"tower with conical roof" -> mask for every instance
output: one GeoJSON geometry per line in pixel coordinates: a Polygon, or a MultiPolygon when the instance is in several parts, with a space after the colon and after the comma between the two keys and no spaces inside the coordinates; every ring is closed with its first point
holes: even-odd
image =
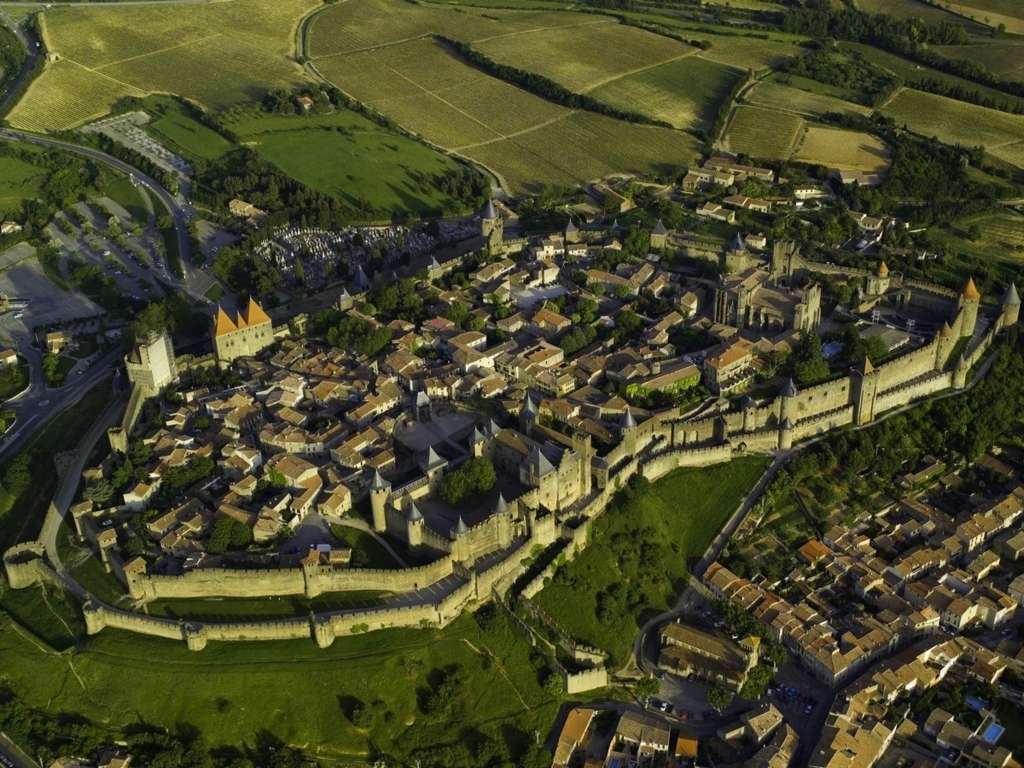
{"type": "Polygon", "coordinates": [[[519,416],[521,428],[526,434],[530,434],[538,419],[539,413],[538,408],[530,393],[528,391],[525,395],[523,404],[521,408],[519,416]]]}
{"type": "Polygon", "coordinates": [[[972,337],[976,327],[978,314],[982,297],[971,276],[967,281],[961,293],[958,304],[960,319],[960,337],[972,337]]]}
{"type": "Polygon", "coordinates": [[[564,231],[564,239],[566,244],[574,244],[580,242],[581,236],[580,230],[570,217],[564,231]]]}
{"type": "Polygon", "coordinates": [[[650,249],[660,251],[666,248],[669,231],[661,219],[659,219],[650,233],[650,249]]]}
{"type": "Polygon", "coordinates": [[[944,321],[934,341],[936,354],[934,368],[937,372],[944,370],[948,362],[951,354],[957,345],[958,341],[957,336],[948,321],[944,321]]]}
{"type": "Polygon", "coordinates": [[[494,204],[493,200],[488,200],[481,213],[480,220],[480,232],[482,237],[486,238],[489,249],[493,253],[500,252],[503,248],[504,237],[503,228],[503,221],[494,204]]]}
{"type": "Polygon", "coordinates": [[[780,392],[780,406],[779,419],[784,420],[789,419],[795,423],[797,419],[797,403],[798,391],[794,381],[791,377],[780,392]]]}
{"type": "Polygon", "coordinates": [[[483,456],[487,445],[487,437],[475,425],[469,439],[469,446],[471,454],[474,458],[479,458],[483,456]]]}
{"type": "Polygon", "coordinates": [[[410,497],[406,518],[406,529],[408,545],[411,547],[418,547],[422,545],[423,541],[423,530],[425,523],[423,516],[414,501],[410,497]]]}
{"type": "Polygon", "coordinates": [[[793,443],[794,437],[793,431],[794,427],[793,423],[788,417],[781,422],[778,439],[778,448],[781,450],[787,450],[791,448],[793,443]]]}
{"type": "Polygon", "coordinates": [[[868,276],[866,282],[866,295],[874,297],[883,296],[889,290],[891,283],[890,271],[884,259],[879,264],[874,274],[868,276]]]}
{"type": "Polygon", "coordinates": [[[1005,328],[1016,325],[1019,319],[1021,301],[1014,283],[1010,283],[1003,297],[1001,304],[1001,327],[1005,328]]]}
{"type": "Polygon", "coordinates": [[[970,371],[970,367],[962,352],[958,357],[953,370],[952,382],[954,389],[962,389],[966,388],[970,371]]]}
{"type": "Polygon", "coordinates": [[[633,456],[636,452],[637,424],[636,420],[628,406],[627,406],[620,419],[619,426],[619,431],[627,456],[633,456]]]}
{"type": "Polygon", "coordinates": [[[379,533],[385,532],[387,527],[386,516],[386,505],[391,492],[391,484],[382,477],[379,471],[375,469],[369,492],[371,505],[372,521],[374,530],[379,533]]]}

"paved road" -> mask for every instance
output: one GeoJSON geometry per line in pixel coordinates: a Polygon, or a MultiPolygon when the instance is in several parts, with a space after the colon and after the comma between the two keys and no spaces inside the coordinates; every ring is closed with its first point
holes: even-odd
{"type": "Polygon", "coordinates": [[[0,97],[0,114],[5,114],[13,105],[18,95],[22,94],[24,86],[34,77],[40,58],[40,47],[34,32],[15,22],[0,7],[0,22],[11,29],[21,42],[27,53],[26,60],[20,72],[0,97]]]}
{"type": "Polygon", "coordinates": [[[189,263],[189,249],[188,224],[190,213],[165,189],[154,179],[128,163],[99,150],[65,141],[6,128],[0,130],[0,138],[29,143],[41,146],[57,148],[86,157],[114,168],[126,174],[133,175],[136,181],[161,200],[167,208],[171,212],[176,230],[179,248],[183,265],[187,271],[189,263]]]}
{"type": "Polygon", "coordinates": [[[32,760],[12,741],[4,734],[0,732],[0,765],[4,768],[39,768],[38,764],[32,760]]]}
{"type": "Polygon", "coordinates": [[[58,486],[46,516],[39,538],[44,545],[48,557],[55,571],[63,575],[68,586],[78,597],[84,598],[85,592],[74,580],[64,574],[58,546],[58,534],[65,515],[73,500],[86,462],[97,442],[105,437],[106,429],[118,423],[124,410],[124,404],[116,399],[94,423],[75,449],[74,461],[66,465],[60,477],[58,486]]]}
{"type": "Polygon", "coordinates": [[[58,389],[50,389],[40,380],[18,399],[4,404],[4,407],[15,411],[17,419],[13,428],[0,439],[0,463],[14,455],[55,416],[75,404],[96,384],[111,373],[120,358],[121,351],[116,347],[93,362],[82,376],[72,375],[64,386],[58,389]]]}

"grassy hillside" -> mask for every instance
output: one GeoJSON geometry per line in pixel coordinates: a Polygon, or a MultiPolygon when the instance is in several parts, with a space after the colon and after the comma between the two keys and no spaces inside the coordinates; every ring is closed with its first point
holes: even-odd
{"type": "Polygon", "coordinates": [[[638,629],[648,618],[670,608],[686,582],[688,562],[701,555],[767,466],[767,458],[752,456],[709,468],[677,470],[659,481],[623,493],[623,497],[593,524],[592,541],[597,542],[563,567],[534,600],[574,638],[609,651],[617,664],[625,662],[638,629]]]}
{"type": "MultiPolygon", "coordinates": [[[[560,705],[541,687],[548,670],[532,662],[530,647],[502,615],[495,614],[483,629],[472,616],[465,616],[443,630],[391,630],[341,638],[324,651],[311,640],[211,645],[198,654],[180,643],[107,630],[82,642],[72,657],[56,652],[0,615],[0,666],[4,683],[29,705],[83,716],[102,724],[121,727],[140,722],[197,725],[209,745],[250,745],[263,730],[323,757],[352,758],[375,752],[406,762],[420,750],[463,741],[465,732],[476,731],[509,745],[514,755],[522,752],[531,741],[534,729],[546,734],[560,705]],[[424,712],[425,693],[441,671],[456,665],[464,679],[445,712],[424,712]],[[376,713],[357,728],[347,716],[358,702],[376,713]]],[[[55,618],[48,628],[57,639],[63,629],[55,618]]]]}

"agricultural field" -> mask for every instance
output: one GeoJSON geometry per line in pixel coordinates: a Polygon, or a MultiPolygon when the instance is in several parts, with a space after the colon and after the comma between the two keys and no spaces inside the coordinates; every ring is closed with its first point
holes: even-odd
{"type": "Polygon", "coordinates": [[[888,146],[877,137],[867,133],[814,125],[809,125],[798,141],[791,159],[800,162],[839,168],[845,170],[880,171],[889,165],[891,155],[888,146]]]}
{"type": "Polygon", "coordinates": [[[937,80],[949,86],[961,88],[974,92],[993,101],[1024,110],[1024,99],[941,71],[923,66],[899,56],[868,45],[844,42],[840,47],[856,51],[863,55],[866,60],[898,77],[909,85],[924,79],[937,80]]]}
{"type": "Polygon", "coordinates": [[[257,97],[269,88],[292,87],[307,80],[300,66],[292,60],[298,20],[317,5],[316,0],[282,0],[270,4],[260,0],[234,0],[230,2],[195,5],[184,15],[178,8],[155,5],[121,6],[80,5],[55,7],[44,11],[42,18],[47,48],[62,58],[48,65],[8,117],[13,126],[41,131],[68,129],[106,113],[118,98],[158,92],[178,94],[214,109],[257,97]]]}
{"type": "Polygon", "coordinates": [[[990,27],[1004,26],[1006,31],[1015,34],[1024,34],[1024,10],[1017,0],[963,0],[959,2],[952,2],[948,0],[937,0],[940,5],[952,12],[990,27]]]}
{"type": "MultiPolygon", "coordinates": [[[[69,674],[67,657],[54,653],[39,639],[0,614],[0,664],[6,684],[27,704],[54,712],[74,713],[116,728],[139,722],[200,725],[208,745],[252,745],[260,732],[269,731],[287,743],[304,746],[316,757],[349,759],[376,750],[396,763],[412,764],[416,750],[445,745],[438,741],[439,726],[454,721],[509,744],[515,756],[525,749],[535,729],[546,735],[561,704],[541,687],[543,671],[532,665],[530,646],[504,615],[488,609],[479,621],[468,614],[442,630],[390,630],[338,638],[330,648],[320,650],[312,640],[225,644],[213,643],[200,653],[189,651],[183,643],[137,636],[110,629],[81,641],[74,655],[74,674],[69,674]],[[447,712],[425,712],[421,693],[429,678],[456,664],[464,677],[447,712]],[[376,714],[358,728],[348,719],[355,705],[378,702],[376,714]]],[[[59,640],[60,627],[51,616],[40,629],[59,640]]],[[[461,739],[461,729],[451,733],[452,743],[461,739]]]]}
{"type": "Polygon", "coordinates": [[[900,125],[906,125],[915,132],[925,136],[934,136],[947,143],[968,146],[982,145],[993,155],[1008,162],[1024,167],[1022,144],[1024,140],[1024,116],[1014,115],[911,89],[903,89],[881,110],[885,115],[891,117],[900,125]]]}
{"type": "Polygon", "coordinates": [[[760,11],[781,12],[785,10],[785,6],[779,3],[773,2],[769,0],[705,0],[706,4],[711,5],[719,5],[728,8],[733,8],[760,11]]]}
{"type": "Polygon", "coordinates": [[[617,79],[590,92],[591,96],[618,109],[638,111],[648,116],[682,128],[691,127],[705,129],[714,121],[719,107],[735,84],[742,76],[738,70],[695,56],[690,56],[617,79]]]}
{"type": "MultiPolygon", "coordinates": [[[[920,18],[930,23],[954,22],[963,24],[967,30],[973,34],[986,34],[988,31],[984,25],[970,21],[924,0],[854,0],[854,5],[861,10],[871,13],[883,13],[900,19],[915,18],[920,18]]],[[[955,4],[942,0],[942,6],[950,6],[955,4]]]]}
{"type": "Polygon", "coordinates": [[[145,95],[141,90],[68,60],[47,64],[43,73],[31,83],[18,103],[13,107],[7,118],[12,127],[40,132],[72,128],[103,116],[118,99],[130,96],[139,97],[145,95]]]}
{"type": "Polygon", "coordinates": [[[634,125],[595,114],[569,110],[487,75],[455,58],[444,46],[429,39],[415,39],[408,42],[343,56],[328,56],[314,61],[322,74],[355,97],[433,143],[481,162],[498,175],[509,189],[522,190],[531,184],[572,184],[617,172],[662,173],[689,163],[696,155],[696,141],[691,136],[665,129],[634,125]]]}
{"type": "Polygon", "coordinates": [[[516,38],[522,34],[548,30],[562,26],[577,27],[593,24],[615,23],[609,19],[598,16],[568,12],[528,11],[464,7],[451,7],[432,3],[421,5],[393,0],[353,0],[334,5],[315,16],[309,25],[309,56],[315,59],[364,51],[437,34],[477,44],[506,37],[516,38]]]}
{"type": "Polygon", "coordinates": [[[748,33],[738,32],[735,28],[639,11],[617,10],[616,14],[629,20],[646,24],[654,24],[668,32],[688,39],[701,41],[710,47],[696,55],[700,57],[736,68],[744,73],[751,68],[756,70],[780,65],[788,59],[801,53],[800,44],[807,38],[797,35],[771,31],[760,31],[748,33]]]}
{"type": "Polygon", "coordinates": [[[954,254],[965,254],[980,263],[995,261],[1004,263],[1018,269],[1024,262],[1024,215],[1008,209],[967,216],[946,225],[929,229],[928,238],[933,247],[942,246],[954,254]],[[976,225],[978,237],[971,240],[971,231],[976,225]]]}
{"type": "Polygon", "coordinates": [[[734,67],[743,71],[751,69],[757,70],[781,65],[789,58],[799,55],[800,50],[796,42],[773,39],[762,39],[757,37],[714,35],[701,31],[694,33],[696,37],[711,44],[710,49],[701,52],[700,56],[712,61],[734,67]]]}
{"type": "Polygon", "coordinates": [[[785,159],[790,157],[805,125],[805,121],[795,114],[759,107],[743,105],[736,107],[725,134],[723,143],[728,150],[735,153],[743,153],[755,158],[774,159],[785,159]]]}
{"type": "Polygon", "coordinates": [[[867,116],[871,114],[871,108],[846,100],[804,88],[799,85],[814,82],[797,77],[790,77],[785,80],[763,79],[743,94],[744,103],[769,108],[779,108],[806,116],[813,117],[830,112],[867,116]]]}
{"type": "MultiPolygon", "coordinates": [[[[406,57],[417,43],[428,45],[430,33],[464,41],[492,60],[547,77],[574,92],[587,93],[614,106],[644,114],[686,129],[704,126],[739,74],[722,65],[699,57],[700,50],[665,36],[627,25],[607,16],[567,12],[559,13],[500,10],[453,9],[440,5],[420,6],[388,0],[360,0],[334,6],[312,20],[310,50],[317,66],[343,88],[354,92],[362,84],[378,89],[382,66],[403,71],[391,60],[406,57]]],[[[388,97],[397,98],[412,95],[406,82],[390,83],[388,97]]],[[[729,40],[730,51],[737,57],[748,38],[736,37],[729,40]]],[[[406,112],[418,107],[421,98],[404,107],[388,105],[406,112]]],[[[441,121],[461,121],[444,108],[441,121]]],[[[757,48],[779,46],[773,41],[756,40],[757,48]]],[[[439,63],[448,74],[459,62],[439,63]]],[[[434,80],[432,90],[450,86],[434,80]]]]}
{"type": "Polygon", "coordinates": [[[657,482],[627,490],[594,524],[592,537],[604,545],[588,547],[571,562],[561,567],[534,600],[549,616],[557,617],[563,629],[573,638],[608,651],[618,665],[625,662],[638,629],[648,618],[670,608],[685,584],[691,562],[700,557],[747,492],[752,488],[768,463],[763,457],[746,457],[708,468],[676,470],[657,482]]]}
{"type": "Polygon", "coordinates": [[[696,53],[697,49],[670,38],[619,23],[613,19],[600,17],[585,20],[579,24],[516,34],[507,34],[472,43],[475,48],[493,60],[545,76],[578,93],[590,92],[634,72],[679,60],[696,53]]]}
{"type": "Polygon", "coordinates": [[[412,211],[424,215],[454,210],[457,203],[439,191],[430,179],[459,170],[457,161],[417,141],[384,128],[352,111],[340,110],[320,115],[274,115],[253,109],[234,113],[225,120],[225,125],[244,144],[291,176],[312,188],[335,197],[358,209],[367,204],[374,210],[412,211]]]}
{"type": "Polygon", "coordinates": [[[994,41],[989,43],[954,46],[936,46],[935,50],[950,58],[970,60],[980,64],[999,77],[1018,80],[1024,79],[1024,43],[1013,41],[994,41]]]}

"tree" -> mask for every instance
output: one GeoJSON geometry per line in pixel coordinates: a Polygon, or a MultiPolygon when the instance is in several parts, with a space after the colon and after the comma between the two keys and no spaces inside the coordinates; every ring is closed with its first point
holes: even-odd
{"type": "Polygon", "coordinates": [[[565,692],[565,688],[563,680],[560,674],[556,672],[550,672],[544,680],[544,688],[547,693],[554,698],[558,698],[565,692]]]}
{"type": "Polygon", "coordinates": [[[643,677],[634,684],[634,691],[639,699],[648,699],[658,693],[660,689],[660,683],[652,676],[647,675],[643,677]]]}
{"type": "Polygon", "coordinates": [[[63,382],[63,377],[60,371],[60,359],[58,355],[52,352],[46,354],[42,359],[42,368],[46,382],[51,386],[60,386],[63,382]]]}
{"type": "Polygon", "coordinates": [[[87,499],[102,507],[108,504],[114,496],[114,489],[109,480],[104,479],[100,479],[89,484],[82,495],[87,499]]]}
{"type": "Polygon", "coordinates": [[[469,460],[456,470],[445,476],[441,488],[441,495],[449,504],[457,505],[467,498],[478,496],[492,489],[496,481],[496,474],[492,463],[487,457],[477,457],[469,460]]]}
{"type": "Polygon", "coordinates": [[[730,705],[734,697],[734,693],[727,688],[718,684],[713,684],[708,688],[706,696],[709,705],[713,707],[715,710],[720,712],[730,705]]]}
{"type": "Polygon", "coordinates": [[[248,525],[225,515],[216,519],[207,544],[207,550],[214,554],[221,554],[230,550],[245,549],[252,541],[252,532],[248,525]]]}

